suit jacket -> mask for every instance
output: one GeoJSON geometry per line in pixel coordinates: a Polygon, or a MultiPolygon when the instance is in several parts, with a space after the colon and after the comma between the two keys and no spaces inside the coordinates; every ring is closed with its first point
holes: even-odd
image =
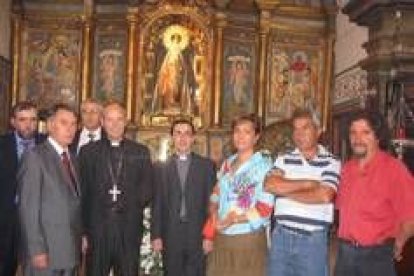
{"type": "MultiPolygon", "coordinates": [[[[108,203],[110,196],[107,189],[112,185],[111,178],[108,168],[108,162],[110,162],[110,143],[108,139],[104,138],[96,142],[90,143],[83,147],[80,152],[79,157],[81,172],[81,178],[83,193],[82,201],[83,207],[83,218],[85,234],[91,239],[99,238],[103,233],[104,228],[107,223],[111,211],[111,207],[108,203]]],[[[126,196],[125,200],[126,204],[123,214],[125,220],[123,226],[124,234],[130,242],[126,246],[136,253],[138,252],[142,236],[143,210],[149,201],[152,193],[152,165],[148,148],[132,140],[124,139],[121,146],[124,156],[124,162],[122,167],[123,183],[123,187],[122,196],[126,196]]]]}
{"type": "MultiPolygon", "coordinates": [[[[4,232],[7,224],[17,221],[17,207],[15,202],[17,185],[16,178],[18,166],[18,158],[16,140],[14,132],[11,132],[0,137],[0,215],[0,250],[2,250],[3,239],[8,239],[4,232]]],[[[35,134],[35,143],[38,144],[44,141],[46,136],[42,134],[35,134]]]]}
{"type": "MultiPolygon", "coordinates": [[[[162,239],[167,251],[169,247],[175,247],[174,242],[178,240],[176,238],[178,226],[180,223],[180,214],[182,190],[175,160],[172,156],[166,163],[158,164],[154,170],[154,181],[155,185],[154,198],[152,206],[152,225],[151,229],[152,235],[152,239],[158,238],[162,239]]],[[[186,181],[184,195],[185,197],[189,232],[188,239],[192,248],[200,248],[202,241],[202,229],[208,215],[208,208],[209,198],[216,181],[216,175],[213,162],[208,159],[194,153],[192,153],[186,181]]]]}
{"type": "Polygon", "coordinates": [[[80,186],[77,177],[77,165],[75,157],[71,156],[76,182],[77,192],[74,188],[59,155],[48,140],[25,154],[18,172],[19,198],[19,214],[22,228],[23,256],[29,260],[35,255],[42,253],[48,253],[50,269],[60,269],[71,268],[78,264],[80,253],[81,227],[80,192],[80,186]]]}

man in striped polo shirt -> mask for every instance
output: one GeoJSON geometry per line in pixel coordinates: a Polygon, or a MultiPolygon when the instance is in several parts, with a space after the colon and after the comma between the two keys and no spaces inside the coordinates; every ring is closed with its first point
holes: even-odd
{"type": "Polygon", "coordinates": [[[296,147],[294,151],[279,156],[275,161],[274,168],[268,176],[265,183],[266,190],[276,195],[275,211],[276,225],[272,235],[272,246],[270,252],[268,268],[268,275],[285,276],[283,275],[323,276],[328,275],[328,229],[333,220],[333,201],[336,194],[340,170],[340,163],[322,146],[317,143],[322,131],[319,119],[316,114],[306,110],[296,110],[292,117],[293,135],[293,140],[296,147]]]}

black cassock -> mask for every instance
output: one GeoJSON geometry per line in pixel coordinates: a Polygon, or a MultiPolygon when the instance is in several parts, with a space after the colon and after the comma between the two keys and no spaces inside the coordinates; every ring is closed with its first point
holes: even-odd
{"type": "Polygon", "coordinates": [[[152,192],[152,168],[148,148],[131,140],[125,139],[117,146],[112,146],[109,140],[103,139],[97,142],[91,143],[82,148],[79,156],[82,188],[82,208],[84,228],[84,232],[88,239],[89,246],[86,261],[86,266],[87,275],[100,276],[108,275],[111,268],[114,270],[115,274],[127,276],[138,275],[140,250],[143,228],[143,209],[149,202],[152,192]]]}

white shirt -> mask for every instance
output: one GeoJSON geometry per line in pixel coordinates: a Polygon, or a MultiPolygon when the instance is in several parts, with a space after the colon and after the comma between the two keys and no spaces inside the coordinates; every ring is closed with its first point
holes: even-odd
{"type": "MultiPolygon", "coordinates": [[[[68,154],[68,150],[67,148],[65,149],[60,145],[59,145],[57,141],[52,138],[53,137],[48,136],[48,140],[53,147],[61,158],[62,154],[62,153],[66,151],[68,154]]],[[[68,155],[69,157],[69,154],[68,155]]]]}
{"type": "Polygon", "coordinates": [[[77,152],[79,153],[81,147],[89,143],[90,142],[90,138],[89,135],[91,132],[94,136],[94,137],[93,141],[97,141],[101,139],[101,127],[100,127],[95,130],[92,131],[88,130],[85,128],[82,129],[79,138],[79,140],[77,148],[77,152]]]}

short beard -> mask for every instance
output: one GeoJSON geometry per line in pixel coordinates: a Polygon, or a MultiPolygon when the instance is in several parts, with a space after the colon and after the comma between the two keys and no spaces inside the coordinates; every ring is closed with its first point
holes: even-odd
{"type": "Polygon", "coordinates": [[[23,135],[21,132],[17,131],[17,135],[22,139],[25,140],[29,140],[33,138],[35,133],[36,132],[32,132],[27,135],[23,135]]]}
{"type": "Polygon", "coordinates": [[[362,159],[366,157],[367,156],[367,152],[361,152],[355,153],[354,151],[353,156],[357,159],[362,159]]]}

